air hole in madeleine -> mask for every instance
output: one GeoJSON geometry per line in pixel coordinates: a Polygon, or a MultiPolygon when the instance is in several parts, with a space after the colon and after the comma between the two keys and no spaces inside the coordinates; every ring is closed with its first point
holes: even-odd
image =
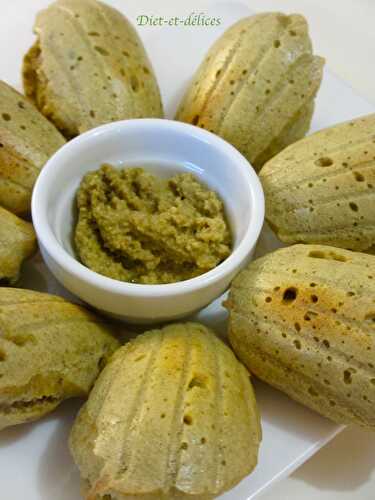
{"type": "Polygon", "coordinates": [[[188,426],[192,425],[193,421],[192,416],[189,414],[185,414],[183,418],[183,421],[185,425],[190,425],[188,426]]]}
{"type": "Polygon", "coordinates": [[[188,390],[190,390],[194,388],[194,387],[201,388],[205,388],[207,382],[205,377],[200,375],[195,375],[190,381],[188,386],[188,390]]]}
{"type": "Polygon", "coordinates": [[[102,47],[98,46],[94,46],[94,48],[97,52],[103,56],[108,56],[109,54],[109,52],[105,49],[102,47]]]}
{"type": "Polygon", "coordinates": [[[315,161],[315,165],[319,166],[320,167],[328,167],[333,165],[333,160],[330,158],[326,157],[322,157],[315,161]]]}
{"type": "Polygon", "coordinates": [[[298,340],[294,340],[293,343],[296,349],[300,350],[301,348],[301,342],[298,340]]]}
{"type": "Polygon", "coordinates": [[[350,385],[352,382],[352,374],[350,370],[345,370],[343,374],[344,382],[345,384],[350,385]]]}
{"type": "Polygon", "coordinates": [[[192,121],[193,126],[194,125],[197,125],[199,121],[200,117],[199,115],[195,115],[192,121]]]}
{"type": "Polygon", "coordinates": [[[361,173],[357,172],[353,172],[353,174],[355,178],[356,181],[361,182],[365,181],[365,179],[363,175],[361,173]]]}
{"type": "Polygon", "coordinates": [[[297,294],[298,294],[298,290],[297,289],[293,287],[290,287],[286,289],[283,294],[283,303],[287,303],[285,304],[291,303],[296,300],[297,294]]]}
{"type": "Polygon", "coordinates": [[[138,78],[134,75],[132,75],[130,79],[130,83],[131,87],[134,92],[137,92],[139,88],[139,83],[138,78]]]}

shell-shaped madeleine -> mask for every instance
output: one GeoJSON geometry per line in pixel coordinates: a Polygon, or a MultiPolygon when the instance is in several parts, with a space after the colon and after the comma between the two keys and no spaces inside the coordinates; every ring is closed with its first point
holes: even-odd
{"type": "Polygon", "coordinates": [[[375,113],[318,132],[290,146],[267,163],[259,174],[266,196],[266,217],[280,239],[287,243],[308,243],[325,244],[355,250],[366,250],[375,245],[375,113]]]}
{"type": "Polygon", "coordinates": [[[254,395],[247,371],[236,359],[231,350],[210,331],[200,324],[188,323],[172,325],[145,333],[116,352],[100,376],[74,425],[70,440],[71,449],[85,485],[87,500],[109,497],[113,500],[138,499],[211,498],[234,485],[256,466],[261,430],[254,395]]]}
{"type": "Polygon", "coordinates": [[[176,118],[182,121],[189,122],[218,134],[236,147],[251,163],[257,170],[266,161],[291,143],[304,136],[309,127],[314,107],[314,99],[320,85],[322,75],[323,59],[313,55],[306,20],[300,15],[293,14],[289,16],[279,13],[264,13],[242,19],[227,30],[208,52],[179,107],[176,118]]]}
{"type": "Polygon", "coordinates": [[[70,303],[59,297],[27,290],[4,288],[0,288],[0,429],[13,425],[36,420],[57,407],[60,402],[69,397],[86,396],[107,359],[120,344],[111,334],[114,330],[101,319],[81,307],[70,303]]]}
{"type": "Polygon", "coordinates": [[[54,126],[23,96],[14,89],[4,82],[0,81],[0,205],[14,213],[21,216],[30,212],[31,193],[37,177],[41,169],[53,153],[65,143],[64,139],[54,126]]]}
{"type": "Polygon", "coordinates": [[[375,429],[374,401],[375,401],[375,256],[319,245],[295,245],[272,253],[253,262],[236,277],[232,285],[227,306],[230,312],[229,333],[231,345],[240,359],[256,376],[286,393],[294,399],[339,423],[354,423],[375,429]]]}
{"type": "Polygon", "coordinates": [[[25,56],[23,69],[25,94],[33,99],[40,110],[46,116],[61,130],[66,137],[73,137],[87,130],[108,122],[131,118],[162,117],[163,113],[160,93],[152,67],[139,37],[129,21],[118,11],[96,0],[59,0],[38,14],[34,28],[38,40],[25,56]]]}
{"type": "Polygon", "coordinates": [[[0,208],[0,285],[8,284],[13,284],[18,280],[22,263],[36,251],[37,246],[36,241],[36,236],[32,224],[21,219],[15,215],[1,207],[0,208]]]}

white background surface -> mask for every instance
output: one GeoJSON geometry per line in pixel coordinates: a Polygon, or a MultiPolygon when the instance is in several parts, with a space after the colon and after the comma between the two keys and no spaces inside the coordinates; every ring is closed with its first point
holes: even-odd
{"type": "MultiPolygon", "coordinates": [[[[351,84],[356,91],[375,104],[375,32],[374,28],[375,14],[375,0],[247,0],[248,6],[257,11],[268,10],[280,10],[286,12],[299,12],[305,14],[309,22],[316,52],[326,57],[328,68],[351,84]]],[[[262,500],[375,500],[375,435],[356,429],[347,429],[290,477],[276,485],[271,492],[265,494],[262,500]]],[[[29,31],[34,0],[1,0],[0,23],[6,21],[8,33],[15,27],[29,31]],[[6,18],[7,4],[13,16],[6,18]],[[18,8],[22,10],[22,15],[17,15],[18,8]],[[29,9],[30,16],[25,15],[29,9]]],[[[20,60],[14,57],[14,45],[7,52],[8,58],[2,54],[0,62],[1,70],[15,75],[19,68],[20,60]]],[[[29,40],[23,39],[19,41],[12,37],[19,51],[24,51],[29,44],[29,40]]],[[[155,14],[158,14],[157,5],[167,0],[155,0],[155,14]]],[[[137,0],[126,0],[127,3],[137,4],[137,0]]],[[[11,500],[4,497],[0,493],[0,500],[11,500]]],[[[193,6],[196,0],[191,0],[189,5],[193,6]]],[[[214,16],[215,12],[209,10],[208,14],[214,16]]],[[[56,500],[51,495],[47,500],[56,500]]],[[[186,11],[190,8],[186,1],[186,11]]],[[[169,61],[166,54],[166,66],[169,61]]],[[[9,83],[18,84],[17,80],[9,83]]]]}
{"type": "MultiPolygon", "coordinates": [[[[375,104],[375,0],[248,0],[249,5],[254,11],[281,10],[288,13],[295,12],[304,14],[308,19],[316,53],[325,57],[327,66],[337,75],[343,78],[359,93],[375,104]]],[[[375,434],[354,428],[348,428],[288,478],[275,485],[272,490],[262,496],[262,500],[375,500],[375,434]]]]}

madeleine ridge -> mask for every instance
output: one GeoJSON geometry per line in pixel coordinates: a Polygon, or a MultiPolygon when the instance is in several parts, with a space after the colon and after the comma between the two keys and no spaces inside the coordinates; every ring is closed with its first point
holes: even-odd
{"type": "Polygon", "coordinates": [[[194,498],[202,500],[210,499],[233,486],[253,470],[256,464],[261,434],[260,422],[253,391],[247,370],[238,362],[230,349],[203,325],[193,323],[175,324],[143,334],[117,351],[98,379],[87,402],[81,410],[72,430],[70,444],[73,456],[80,470],[86,499],[110,498],[114,500],[133,499],[171,499],[194,498]]]}
{"type": "Polygon", "coordinates": [[[289,16],[276,12],[259,14],[242,19],[227,30],[212,46],[196,73],[181,103],[176,116],[177,120],[191,123],[215,133],[229,142],[239,150],[257,170],[269,159],[288,145],[303,137],[309,128],[314,108],[314,100],[321,83],[324,60],[320,57],[313,55],[307,23],[303,16],[295,14],[289,16]]]}
{"type": "Polygon", "coordinates": [[[261,170],[260,177],[265,193],[266,205],[266,218],[280,239],[289,244],[298,242],[330,245],[358,251],[365,251],[375,246],[375,114],[370,114],[317,132],[293,144],[269,161],[261,170]]]}
{"type": "Polygon", "coordinates": [[[38,14],[34,28],[37,40],[24,58],[23,75],[25,93],[36,105],[45,116],[50,119],[67,138],[71,138],[81,133],[105,123],[131,118],[164,117],[159,89],[152,67],[139,36],[127,18],[111,7],[95,0],[58,0],[38,14]]]}
{"type": "Polygon", "coordinates": [[[32,189],[41,169],[47,161],[65,142],[64,138],[57,130],[35,107],[29,100],[3,81],[0,81],[0,205],[17,215],[22,216],[27,215],[30,211],[32,189]]]}
{"type": "Polygon", "coordinates": [[[38,419],[55,409],[63,400],[70,397],[87,396],[101,368],[120,343],[112,335],[113,329],[106,322],[79,306],[70,303],[59,297],[34,291],[8,288],[0,288],[0,429],[38,419]]]}
{"type": "Polygon", "coordinates": [[[357,424],[371,429],[375,428],[374,404],[375,398],[375,338],[374,334],[375,318],[375,256],[350,251],[322,245],[297,245],[278,250],[254,261],[243,271],[233,281],[227,306],[230,312],[229,327],[230,342],[239,359],[258,377],[301,403],[341,424],[357,424]]]}

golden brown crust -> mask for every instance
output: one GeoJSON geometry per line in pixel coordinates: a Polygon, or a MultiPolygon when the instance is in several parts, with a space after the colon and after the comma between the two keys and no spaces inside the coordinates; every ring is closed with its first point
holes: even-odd
{"type": "Polygon", "coordinates": [[[339,423],[354,423],[371,428],[375,427],[373,404],[375,397],[375,346],[374,335],[375,257],[368,255],[321,245],[296,245],[273,252],[253,262],[236,277],[232,285],[227,306],[230,312],[229,331],[230,342],[237,355],[256,376],[284,392],[296,400],[339,423]]]}
{"type": "Polygon", "coordinates": [[[122,119],[150,117],[162,117],[163,113],[160,93],[152,67],[138,35],[128,20],[116,10],[100,2],[93,0],[59,0],[38,14],[34,29],[38,39],[24,59],[24,86],[26,95],[33,99],[40,110],[46,116],[69,138],[102,124],[122,119]]]}
{"type": "Polygon", "coordinates": [[[251,163],[257,170],[267,160],[287,145],[303,137],[309,127],[314,106],[314,98],[319,88],[322,76],[323,59],[313,55],[306,21],[302,16],[294,14],[289,16],[278,13],[265,13],[243,19],[227,30],[209,51],[197,72],[181,103],[176,116],[178,120],[189,122],[214,132],[233,144],[251,163]]]}
{"type": "Polygon", "coordinates": [[[87,500],[95,500],[109,494],[113,500],[138,499],[209,499],[235,485],[255,467],[261,434],[259,417],[252,388],[247,371],[236,359],[230,349],[201,324],[175,324],[143,334],[117,352],[96,383],[87,403],[81,411],[73,428],[70,440],[71,449],[86,486],[87,500]]]}

